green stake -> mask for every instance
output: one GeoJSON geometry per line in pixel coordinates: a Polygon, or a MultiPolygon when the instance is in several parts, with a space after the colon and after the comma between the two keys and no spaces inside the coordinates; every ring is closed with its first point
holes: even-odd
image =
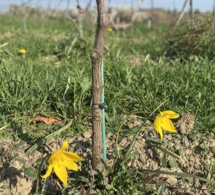
{"type": "MultiPolygon", "coordinates": [[[[103,149],[102,147],[103,155],[103,159],[106,160],[106,138],[105,123],[105,110],[103,107],[102,112],[102,143],[103,149]]],[[[101,102],[103,105],[104,101],[104,68],[103,59],[102,61],[101,70],[101,74],[103,86],[102,93],[101,102]]]]}

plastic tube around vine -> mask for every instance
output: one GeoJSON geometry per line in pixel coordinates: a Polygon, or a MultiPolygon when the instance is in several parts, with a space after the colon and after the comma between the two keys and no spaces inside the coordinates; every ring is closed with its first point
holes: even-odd
{"type": "MultiPolygon", "coordinates": [[[[102,109],[102,147],[103,155],[103,159],[106,160],[106,137],[105,122],[105,109],[102,109]]],[[[101,72],[101,74],[103,86],[101,98],[101,102],[104,103],[104,64],[102,59],[101,72]]]]}

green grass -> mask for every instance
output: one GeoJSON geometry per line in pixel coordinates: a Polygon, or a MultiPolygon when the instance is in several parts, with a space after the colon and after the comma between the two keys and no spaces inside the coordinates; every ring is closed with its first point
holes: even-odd
{"type": "MultiPolygon", "coordinates": [[[[23,33],[21,18],[1,15],[0,20],[1,26],[0,35],[0,127],[6,126],[0,133],[0,139],[24,140],[28,142],[33,142],[57,130],[65,125],[60,123],[54,126],[48,126],[35,123],[34,119],[36,116],[57,117],[67,121],[73,119],[73,126],[61,134],[61,137],[70,137],[89,129],[91,125],[86,125],[91,115],[91,61],[90,56],[95,34],[95,28],[88,28],[90,24],[84,23],[84,38],[78,38],[76,29],[70,21],[59,19],[45,19],[39,21],[31,18],[27,20],[28,33],[23,33]],[[24,55],[20,55],[18,51],[23,48],[28,52],[24,55]]],[[[164,102],[159,110],[173,110],[179,113],[190,111],[196,118],[198,122],[195,127],[196,130],[203,133],[209,131],[214,127],[215,121],[214,113],[215,109],[215,79],[214,61],[206,57],[198,56],[170,58],[163,54],[163,46],[164,36],[168,29],[165,25],[157,26],[153,32],[142,25],[136,24],[126,31],[126,37],[122,37],[121,32],[107,32],[104,58],[105,74],[105,101],[109,107],[106,111],[107,131],[117,132],[120,127],[120,116],[137,113],[145,119],[153,121],[157,113],[149,117],[152,112],[164,102]]],[[[133,177],[123,168],[116,167],[110,174],[113,180],[109,190],[116,192],[121,190],[114,188],[122,183],[114,175],[119,172],[126,179],[127,185],[133,186],[122,193],[130,193],[139,187],[134,185],[137,180],[141,180],[143,176],[135,169],[133,177]]],[[[99,175],[103,181],[103,175],[99,175]]],[[[144,184],[140,187],[144,189],[144,184]]]]}
{"type": "MultiPolygon", "coordinates": [[[[32,19],[27,20],[28,24],[28,34],[21,33],[22,26],[20,20],[16,18],[1,16],[2,27],[1,31],[3,37],[6,32],[12,32],[12,37],[0,38],[0,44],[9,43],[1,49],[0,72],[1,86],[0,90],[1,102],[0,106],[2,115],[1,125],[4,125],[14,120],[18,120],[23,117],[27,117],[25,122],[28,124],[32,122],[33,118],[37,115],[49,116],[54,115],[64,119],[74,118],[78,120],[83,120],[91,114],[91,68],[90,53],[92,48],[94,37],[92,33],[87,37],[81,39],[72,34],[76,30],[70,21],[66,21],[62,22],[62,19],[55,19],[44,20],[43,22],[32,19]],[[27,54],[23,56],[18,54],[19,49],[24,48],[27,50],[27,54]]],[[[153,61],[153,56],[161,53],[163,40],[162,36],[167,30],[162,26],[158,27],[158,32],[152,32],[148,29],[136,24],[126,32],[127,36],[121,40],[121,32],[111,32],[106,34],[106,47],[104,60],[105,66],[105,100],[108,104],[107,117],[114,119],[118,115],[136,112],[141,112],[145,117],[164,101],[166,101],[161,109],[171,109],[178,112],[189,111],[195,115],[204,127],[203,131],[208,131],[214,125],[215,119],[213,115],[214,109],[214,79],[213,61],[210,61],[206,58],[201,57],[194,59],[174,60],[160,56],[158,61],[153,61]],[[138,63],[132,62],[128,56],[140,59],[138,63]]],[[[2,139],[9,134],[0,132],[2,139]]],[[[88,29],[84,29],[85,33],[89,35],[88,29]]]]}

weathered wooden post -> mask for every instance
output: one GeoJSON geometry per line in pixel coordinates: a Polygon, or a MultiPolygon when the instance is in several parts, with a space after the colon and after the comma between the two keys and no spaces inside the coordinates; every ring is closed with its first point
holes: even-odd
{"type": "Polygon", "coordinates": [[[190,0],[190,18],[192,21],[193,17],[193,0],[190,0]]]}
{"type": "Polygon", "coordinates": [[[212,19],[212,27],[214,30],[214,23],[215,9],[215,0],[213,0],[213,6],[212,19]]]}
{"type": "Polygon", "coordinates": [[[177,26],[179,24],[183,17],[185,12],[185,9],[189,1],[190,0],[185,0],[180,14],[178,19],[175,25],[177,26]]]}
{"type": "Polygon", "coordinates": [[[96,36],[94,46],[91,54],[92,66],[92,89],[93,101],[93,105],[92,116],[93,114],[92,129],[93,133],[92,140],[93,147],[92,152],[92,165],[93,169],[98,170],[102,170],[104,167],[102,156],[102,112],[100,108],[102,90],[103,88],[101,73],[101,67],[103,55],[105,36],[107,25],[107,19],[105,5],[104,0],[96,0],[97,4],[97,10],[98,14],[97,27],[96,36]]]}

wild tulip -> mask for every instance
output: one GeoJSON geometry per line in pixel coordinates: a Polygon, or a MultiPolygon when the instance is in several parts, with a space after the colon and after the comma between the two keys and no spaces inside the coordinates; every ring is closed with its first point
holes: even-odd
{"type": "Polygon", "coordinates": [[[49,177],[52,172],[53,169],[54,171],[57,176],[62,182],[65,185],[63,186],[67,186],[68,184],[68,176],[67,169],[78,171],[78,165],[74,162],[83,161],[83,160],[81,157],[74,153],[73,152],[65,151],[68,147],[69,145],[67,141],[64,141],[62,147],[58,150],[53,153],[50,157],[48,163],[49,163],[48,168],[48,169],[45,175],[44,175],[40,177],[45,178],[49,177]]]}
{"type": "Polygon", "coordinates": [[[168,110],[167,111],[159,112],[161,113],[157,115],[154,122],[154,128],[160,135],[161,140],[163,140],[163,130],[174,133],[177,133],[177,131],[174,126],[171,120],[169,119],[175,119],[179,117],[179,114],[175,113],[174,111],[168,110]]]}

